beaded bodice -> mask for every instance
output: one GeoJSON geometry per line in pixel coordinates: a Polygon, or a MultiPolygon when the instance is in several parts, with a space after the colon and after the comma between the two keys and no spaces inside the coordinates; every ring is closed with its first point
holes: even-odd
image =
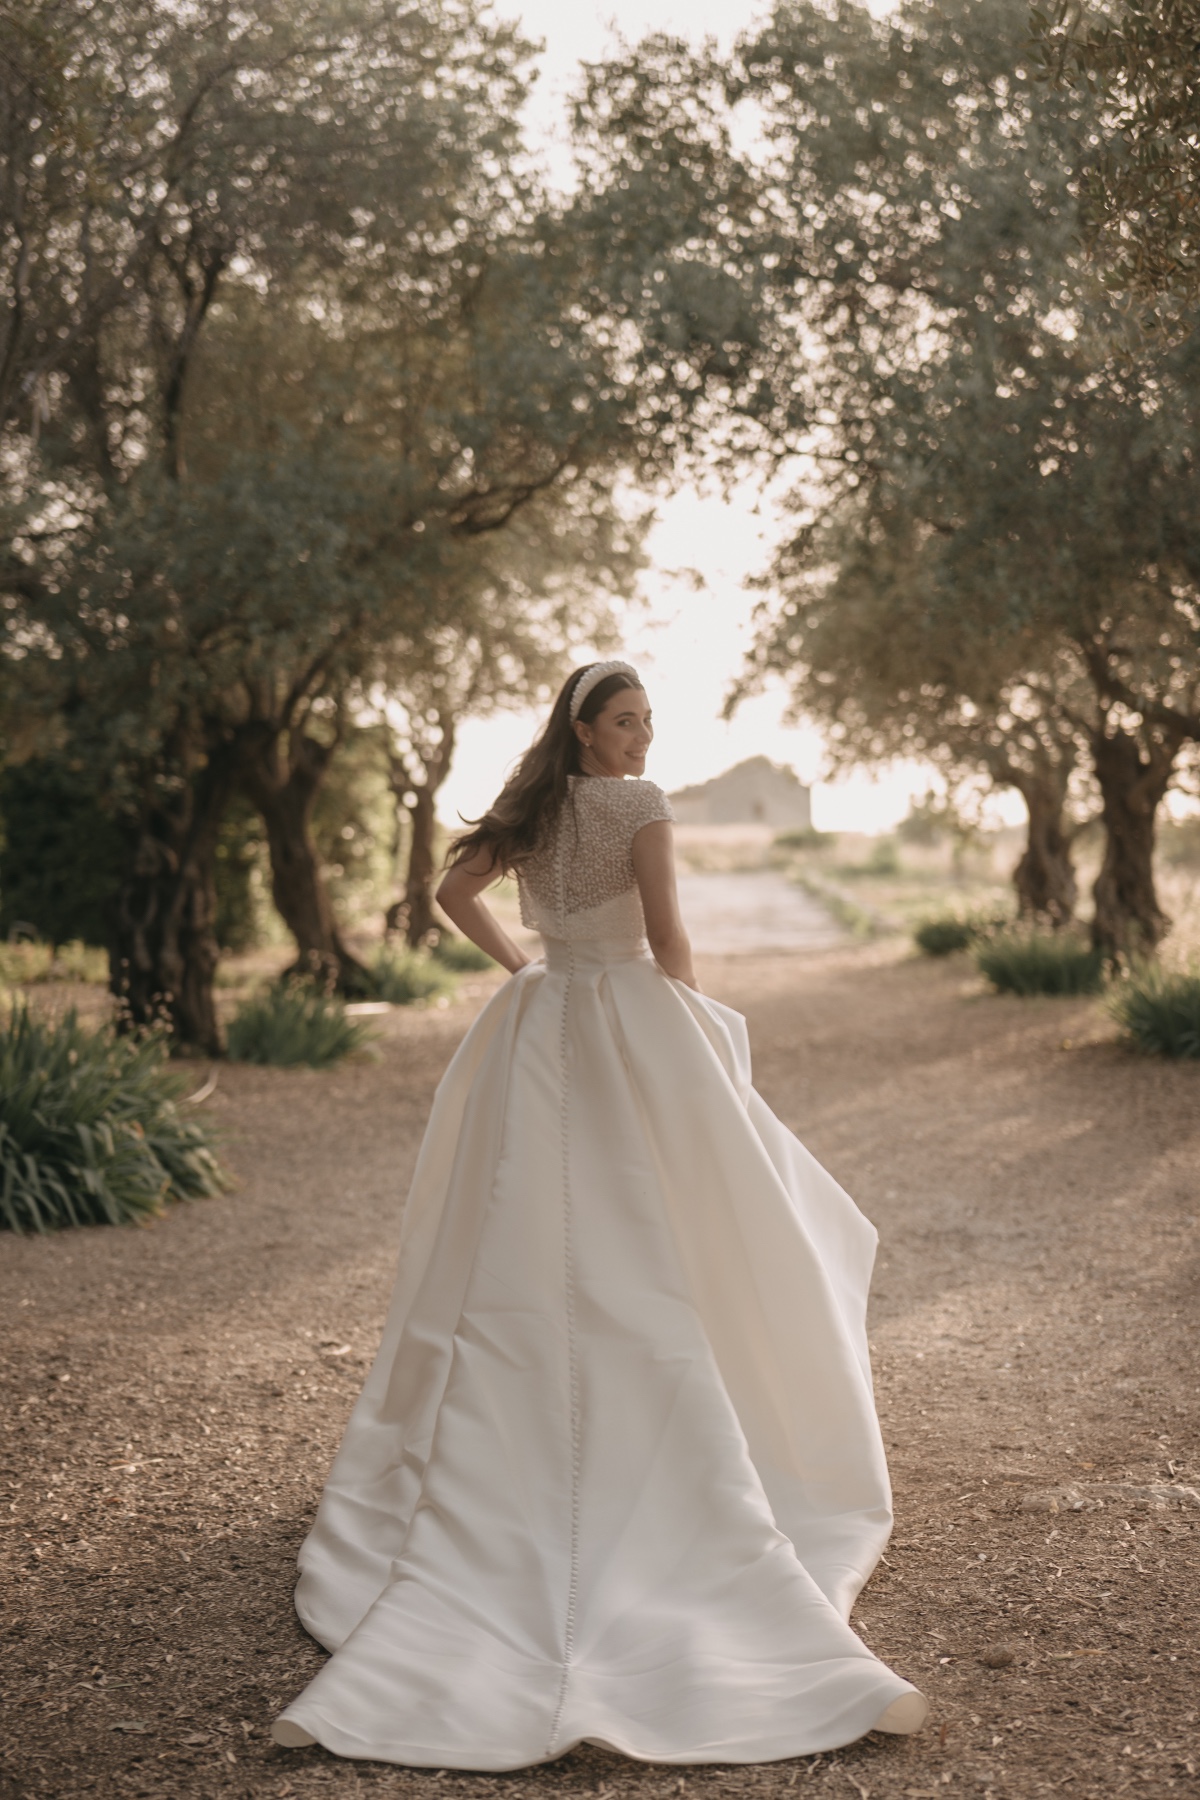
{"type": "Polygon", "coordinates": [[[561,939],[640,938],[646,931],[632,860],[632,846],[637,830],[650,822],[674,818],[664,791],[648,780],[598,777],[571,777],[569,798],[551,835],[517,870],[522,922],[546,936],[561,939]]]}

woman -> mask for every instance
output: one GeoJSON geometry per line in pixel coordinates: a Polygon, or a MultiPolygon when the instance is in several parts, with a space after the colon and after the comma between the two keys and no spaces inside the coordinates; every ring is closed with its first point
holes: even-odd
{"type": "Polygon", "coordinates": [[[671,1763],[763,1761],[830,1749],[872,1730],[915,1731],[928,1712],[923,1697],[864,1647],[845,1621],[891,1530],[890,1493],[872,1393],[863,1317],[876,1233],[752,1089],[743,1019],[699,993],[676,897],[667,798],[641,775],[653,734],[649,702],[631,665],[602,661],[572,674],[545,728],[487,815],[459,841],[437,898],[455,924],[513,975],[467,1035],[439,1089],[405,1213],[398,1282],[381,1349],[353,1415],[300,1561],[297,1609],[306,1628],[335,1654],[273,1727],[277,1742],[421,1766],[502,1770],[554,1759],[586,1740],[637,1758],[671,1763]],[[545,961],[531,962],[487,910],[482,892],[508,869],[517,873],[523,920],[543,934],[545,961]]]}

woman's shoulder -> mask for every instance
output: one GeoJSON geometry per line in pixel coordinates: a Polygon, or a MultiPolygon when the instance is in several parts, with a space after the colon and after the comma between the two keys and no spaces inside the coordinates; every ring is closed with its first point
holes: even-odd
{"type": "Polygon", "coordinates": [[[576,792],[581,788],[589,793],[593,801],[609,809],[623,820],[630,822],[632,829],[657,820],[673,820],[674,815],[667,795],[656,783],[643,778],[618,779],[590,777],[576,783],[576,792]]]}

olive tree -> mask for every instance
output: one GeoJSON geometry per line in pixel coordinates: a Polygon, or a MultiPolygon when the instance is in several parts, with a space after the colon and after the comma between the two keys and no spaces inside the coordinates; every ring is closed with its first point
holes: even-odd
{"type": "Polygon", "coordinates": [[[1200,81],[1196,78],[1200,15],[1194,0],[1124,0],[1115,8],[1083,6],[1076,0],[1060,0],[1056,6],[1030,9],[1034,52],[1044,77],[1101,95],[1104,104],[1088,135],[1089,156],[1081,178],[1082,230],[1108,287],[1135,303],[1141,324],[1178,330],[1200,297],[1200,236],[1197,229],[1197,206],[1200,201],[1200,81]]]}
{"type": "MultiPolygon", "coordinates": [[[[1078,181],[1097,104],[1088,94],[1035,81],[1009,8],[990,0],[943,10],[909,4],[881,19],[851,5],[833,12],[789,2],[742,48],[732,91],[753,96],[761,109],[775,228],[762,239],[775,282],[776,335],[775,386],[808,394],[811,455],[823,478],[814,511],[829,520],[857,508],[849,565],[873,532],[909,546],[916,558],[899,589],[918,594],[934,686],[939,638],[978,667],[993,665],[987,688],[1013,716],[1007,694],[1039,692],[1085,745],[1101,796],[1106,851],[1095,895],[1095,941],[1110,955],[1154,947],[1166,925],[1153,883],[1154,818],[1184,749],[1199,728],[1194,485],[1197,448],[1197,347],[1192,339],[1131,354],[1118,347],[1117,316],[1079,249],[1078,181]]],[[[980,704],[969,679],[961,698],[980,704]]]]}
{"type": "Polygon", "coordinates": [[[761,584],[773,597],[759,609],[755,639],[728,709],[771,674],[781,674],[791,691],[793,710],[821,724],[835,764],[883,763],[916,755],[937,764],[950,783],[981,775],[993,789],[1017,791],[1027,808],[1026,843],[1012,875],[1019,913],[1057,927],[1072,921],[1079,894],[1072,845],[1092,811],[1086,778],[1087,745],[1077,712],[1087,704],[1087,686],[1065,652],[1037,639],[967,593],[950,609],[938,604],[936,558],[940,541],[900,509],[887,515],[876,509],[874,489],[780,551],[761,584]]]}
{"type": "MultiPolygon", "coordinates": [[[[447,335],[448,291],[464,292],[478,275],[464,244],[504,229],[506,210],[520,206],[514,114],[522,93],[522,46],[511,28],[485,26],[468,0],[398,14],[378,0],[317,0],[285,9],[261,4],[236,12],[213,0],[180,14],[141,0],[97,0],[85,18],[52,0],[0,19],[5,119],[19,167],[6,192],[8,431],[5,447],[10,662],[49,664],[60,679],[47,729],[77,739],[128,836],[128,875],[115,910],[113,975],[135,1020],[167,1003],[180,1037],[215,1049],[212,853],[221,818],[248,754],[321,702],[320,685],[371,618],[394,630],[398,594],[410,629],[420,609],[421,496],[347,427],[328,443],[306,441],[277,406],[267,433],[244,412],[216,455],[199,366],[215,328],[253,307],[286,337],[290,319],[321,323],[326,347],[344,344],[341,313],[372,280],[405,301],[434,342],[447,335]]],[[[528,468],[490,495],[469,494],[454,523],[496,521],[530,481],[528,468]]],[[[248,391],[247,338],[224,329],[219,377],[244,404],[248,391]]],[[[343,359],[327,356],[317,381],[324,404],[351,415],[343,359]]]]}
{"type": "MultiPolygon", "coordinates": [[[[495,561],[487,547],[550,494],[576,488],[588,508],[617,515],[614,486],[628,467],[668,482],[708,382],[706,330],[731,343],[745,321],[705,317],[670,361],[636,348],[657,317],[658,284],[640,273],[646,235],[630,234],[613,255],[597,192],[556,211],[536,191],[517,132],[526,47],[464,0],[397,13],[381,0],[314,0],[283,10],[261,1],[234,14],[216,0],[177,15],[142,0],[97,0],[84,27],[61,33],[58,0],[45,1],[3,18],[5,95],[30,178],[8,190],[6,282],[14,399],[4,449],[6,672],[43,699],[46,736],[67,740],[125,833],[128,869],[114,912],[113,975],[135,1020],[168,1006],[180,1039],[216,1049],[213,856],[225,807],[239,788],[262,809],[272,856],[274,893],[304,958],[351,982],[355,971],[323,891],[309,823],[349,705],[398,643],[418,646],[460,629],[495,561]]],[[[660,259],[689,240],[689,219],[660,219],[660,259]]],[[[546,569],[554,565],[554,525],[547,510],[546,569]]]]}

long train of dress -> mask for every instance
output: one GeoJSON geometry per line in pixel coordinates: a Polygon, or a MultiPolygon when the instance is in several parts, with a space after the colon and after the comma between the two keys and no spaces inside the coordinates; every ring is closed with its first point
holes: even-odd
{"type": "Polygon", "coordinates": [[[467,1035],[440,1085],[404,1219],[399,1276],[380,1351],[350,1422],[302,1556],[296,1608],[308,1631],[335,1653],[274,1726],[276,1741],[412,1765],[504,1770],[556,1758],[586,1740],[640,1759],[673,1763],[762,1761],[828,1749],[862,1736],[890,1706],[905,1730],[922,1721],[924,1699],[868,1650],[846,1621],[892,1527],[888,1475],[872,1397],[864,1314],[876,1234],[846,1195],[752,1090],[745,1027],[740,1015],[664,976],[638,942],[547,943],[547,958],[505,984],[467,1035]]]}

